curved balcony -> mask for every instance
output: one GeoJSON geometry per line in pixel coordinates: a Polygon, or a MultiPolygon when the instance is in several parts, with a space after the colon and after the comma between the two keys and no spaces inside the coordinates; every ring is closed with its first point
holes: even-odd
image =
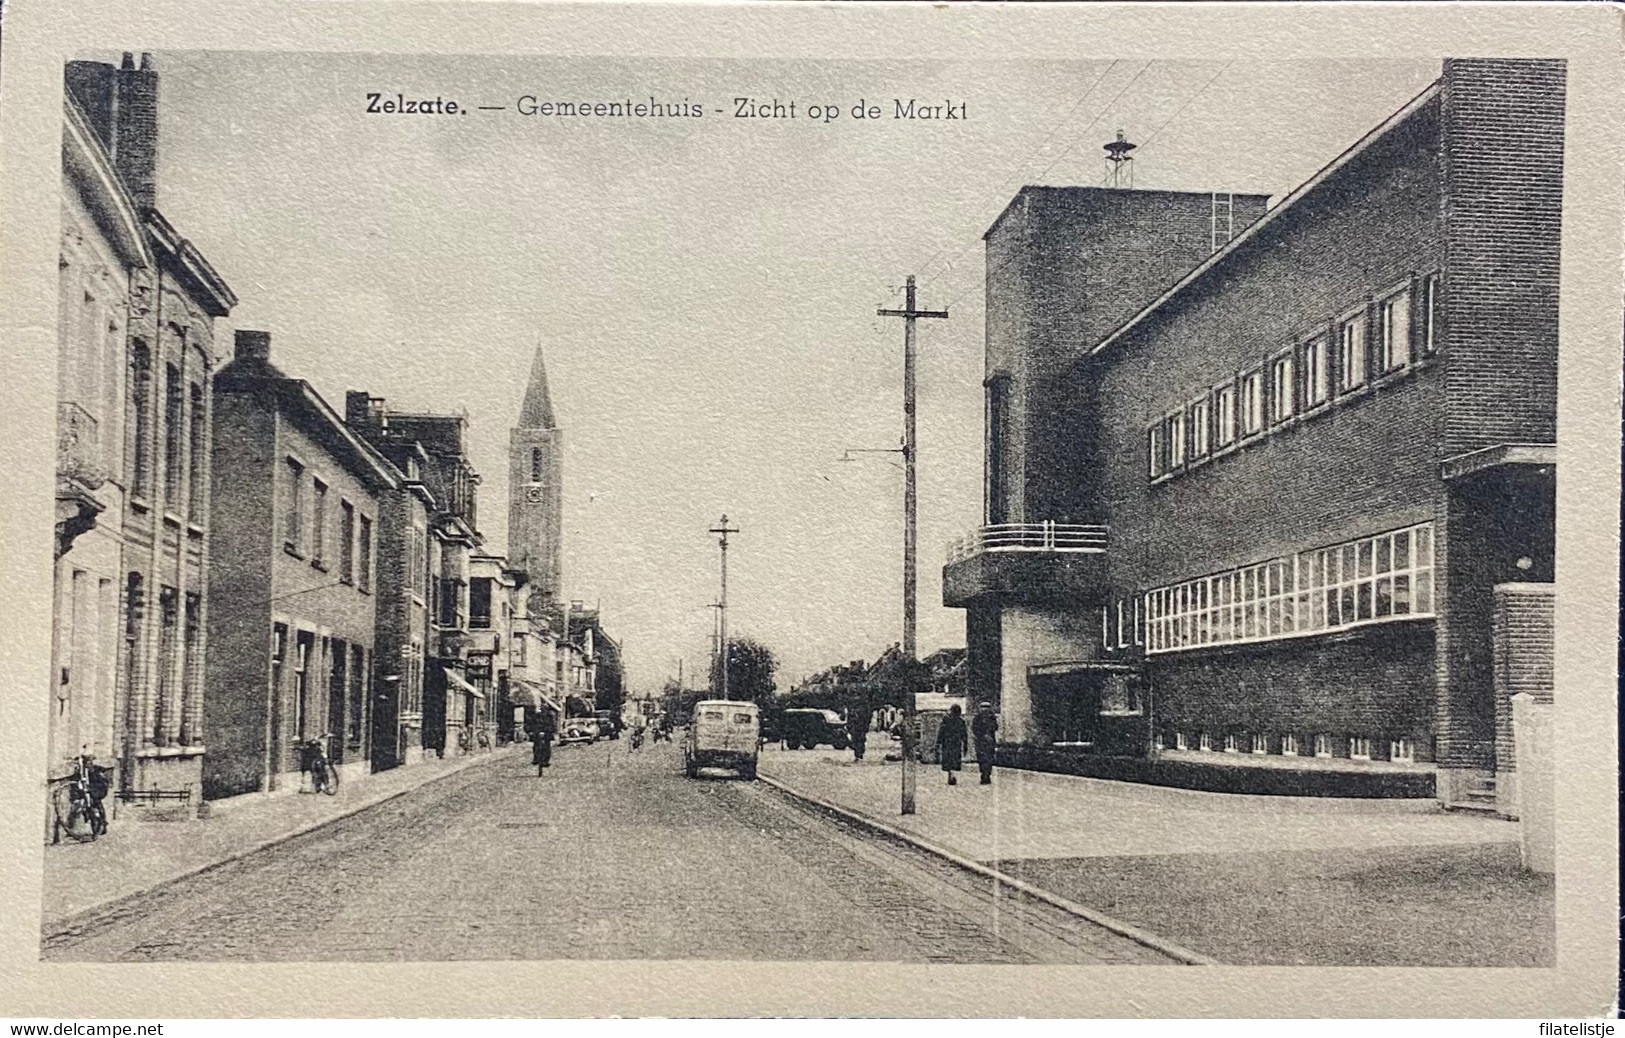
{"type": "Polygon", "coordinates": [[[980,598],[991,597],[1020,601],[1079,600],[1089,604],[1100,600],[1105,591],[1105,556],[1108,540],[1107,526],[1047,522],[1000,524],[981,526],[949,545],[943,575],[943,602],[948,607],[965,607],[980,598]]]}

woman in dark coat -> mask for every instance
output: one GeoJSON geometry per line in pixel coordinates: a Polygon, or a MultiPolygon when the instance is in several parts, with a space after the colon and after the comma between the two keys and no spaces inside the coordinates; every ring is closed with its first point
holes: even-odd
{"type": "Polygon", "coordinates": [[[963,758],[968,746],[968,731],[962,716],[962,709],[956,704],[950,708],[949,714],[942,722],[938,731],[936,745],[942,769],[947,773],[949,785],[957,785],[956,773],[961,770],[963,758]]]}

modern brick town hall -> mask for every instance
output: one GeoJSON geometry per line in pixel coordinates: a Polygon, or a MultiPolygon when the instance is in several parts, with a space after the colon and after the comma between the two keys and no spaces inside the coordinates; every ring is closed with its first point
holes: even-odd
{"type": "Polygon", "coordinates": [[[1559,265],[1566,73],[1562,61],[1449,60],[1438,80],[1273,207],[1258,195],[1073,187],[1024,187],[986,232],[985,524],[949,550],[943,602],[966,610],[971,696],[997,701],[1010,764],[1234,790],[1437,797],[1448,806],[1512,809],[1511,695],[1524,690],[1551,701],[1559,265]]]}

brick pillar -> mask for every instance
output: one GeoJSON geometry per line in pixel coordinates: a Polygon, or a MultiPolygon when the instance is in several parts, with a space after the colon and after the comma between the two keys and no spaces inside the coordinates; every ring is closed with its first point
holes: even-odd
{"type": "Polygon", "coordinates": [[[1527,692],[1540,704],[1553,703],[1554,622],[1555,590],[1554,584],[1510,583],[1495,586],[1493,615],[1496,781],[1497,805],[1501,813],[1515,818],[1517,800],[1515,747],[1513,725],[1512,696],[1527,692]]]}

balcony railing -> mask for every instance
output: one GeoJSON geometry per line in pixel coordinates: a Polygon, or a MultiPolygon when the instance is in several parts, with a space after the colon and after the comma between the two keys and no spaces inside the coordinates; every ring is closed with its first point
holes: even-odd
{"type": "Polygon", "coordinates": [[[71,479],[92,490],[101,486],[108,477],[100,446],[98,420],[83,407],[73,402],[61,401],[57,406],[57,471],[60,476],[71,479]]]}
{"type": "Polygon", "coordinates": [[[989,552],[1103,553],[1107,546],[1108,527],[1103,526],[1060,523],[1046,521],[1037,523],[995,524],[980,527],[948,545],[947,560],[950,564],[989,552]]]}

